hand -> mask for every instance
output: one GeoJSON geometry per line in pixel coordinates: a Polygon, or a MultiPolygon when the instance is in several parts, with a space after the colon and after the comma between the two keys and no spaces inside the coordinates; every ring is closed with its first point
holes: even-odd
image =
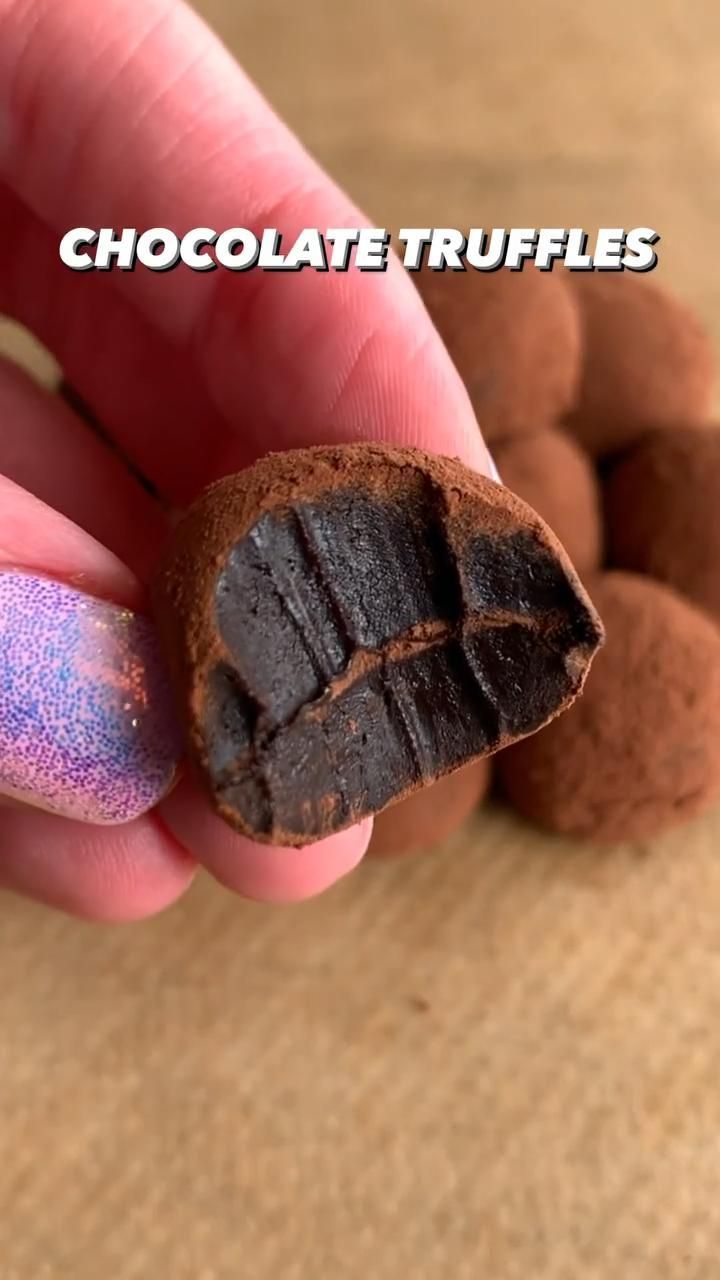
{"type": "MultiPolygon", "coordinates": [[[[186,504],[210,479],[243,467],[266,451],[333,441],[382,440],[457,456],[488,473],[488,459],[467,396],[406,272],[393,260],[387,273],[189,273],[71,273],[58,259],[59,238],[73,226],[170,226],[180,234],[193,227],[276,226],[291,239],[303,227],[360,226],[366,220],[311,160],[197,16],[172,0],[0,0],[0,309],[27,326],[53,353],[112,441],[174,508],[186,504]]],[[[8,801],[0,807],[0,884],[71,911],[98,919],[132,919],[160,910],[184,892],[199,861],[230,889],[264,899],[291,900],[317,893],[353,867],[366,851],[370,822],[298,852],[260,847],[225,828],[187,778],[153,811],[119,826],[95,826],[8,801]]],[[[0,373],[0,563],[81,584],[88,595],[142,608],[142,585],[149,576],[167,525],[164,510],[139,485],[114,451],[65,406],[5,362],[0,373]]]]}

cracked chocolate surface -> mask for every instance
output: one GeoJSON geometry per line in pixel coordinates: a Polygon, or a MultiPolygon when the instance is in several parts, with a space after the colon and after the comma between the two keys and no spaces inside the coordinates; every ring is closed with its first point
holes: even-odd
{"type": "Polygon", "coordinates": [[[221,817],[257,840],[298,846],[342,829],[449,772],[539,728],[576,697],[603,634],[599,622],[562,549],[536,515],[508,492],[452,461],[431,458],[416,451],[348,446],[275,455],[211,487],[180,524],[155,586],[156,609],[192,756],[221,817]]]}

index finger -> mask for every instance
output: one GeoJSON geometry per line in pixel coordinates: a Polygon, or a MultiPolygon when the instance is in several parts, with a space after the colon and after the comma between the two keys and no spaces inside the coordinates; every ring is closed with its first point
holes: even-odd
{"type": "MultiPolygon", "coordinates": [[[[56,236],[72,226],[170,226],[180,234],[193,227],[274,226],[291,235],[302,227],[360,226],[366,221],[302,148],[197,15],[174,0],[70,0],[5,1],[0,12],[0,168],[7,183],[56,236]]],[[[226,426],[227,441],[211,441],[218,470],[231,470],[263,451],[334,440],[381,439],[458,456],[484,472],[489,465],[468,397],[405,271],[391,256],[387,273],[189,273],[113,272],[101,283],[106,293],[119,291],[190,362],[226,426]]],[[[52,274],[54,293],[63,293],[53,333],[44,335],[62,359],[77,307],[99,305],[88,280],[57,268],[52,274]]],[[[179,423],[175,445],[194,466],[193,451],[208,444],[201,421],[179,423]]],[[[108,426],[123,440],[122,399],[108,426]]],[[[122,362],[122,352],[106,353],[102,373],[122,362]]]]}

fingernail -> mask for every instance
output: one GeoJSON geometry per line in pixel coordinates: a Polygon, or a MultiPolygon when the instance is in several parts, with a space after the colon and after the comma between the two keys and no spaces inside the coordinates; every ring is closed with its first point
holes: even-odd
{"type": "Polygon", "coordinates": [[[503,484],[491,453],[487,451],[490,476],[497,484],[503,484]]]}
{"type": "Polygon", "coordinates": [[[150,621],[127,609],[92,597],[68,585],[19,570],[0,571],[0,793],[36,807],[90,823],[117,824],[130,821],[153,807],[169,790],[175,778],[181,750],[168,687],[150,621]]]}

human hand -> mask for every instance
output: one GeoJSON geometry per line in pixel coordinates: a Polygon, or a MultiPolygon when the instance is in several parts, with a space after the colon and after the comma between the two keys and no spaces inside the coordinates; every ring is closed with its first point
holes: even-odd
{"type": "MultiPolygon", "coordinates": [[[[154,227],[278,227],[291,240],[302,227],[361,226],[367,221],[309,157],[195,13],[173,0],[0,0],[0,309],[25,325],[51,350],[112,441],[174,508],[186,505],[205,484],[268,451],[328,442],[385,441],[455,456],[488,474],[489,462],[467,395],[406,273],[392,257],[387,273],[142,272],[70,273],[57,256],[60,237],[71,226],[154,227]]],[[[267,900],[293,900],[317,893],[356,865],[367,847],[370,822],[299,851],[259,847],[234,833],[215,816],[187,776],[155,808],[117,826],[97,826],[6,800],[0,807],[0,884],[93,919],[129,919],[151,914],[175,900],[187,887],[198,861],[231,890],[267,900]]],[[[109,444],[99,438],[59,398],[48,395],[5,361],[0,375],[0,565],[79,585],[90,596],[143,611],[143,591],[167,528],[164,507],[143,490],[109,444]]],[[[24,662],[37,686],[28,691],[56,719],[67,695],[32,661],[42,623],[23,602],[24,662]]],[[[0,715],[7,725],[23,693],[12,665],[18,636],[6,651],[0,715]]],[[[158,707],[160,774],[170,752],[158,707]]],[[[0,790],[8,793],[7,741],[0,748],[0,790]]]]}

